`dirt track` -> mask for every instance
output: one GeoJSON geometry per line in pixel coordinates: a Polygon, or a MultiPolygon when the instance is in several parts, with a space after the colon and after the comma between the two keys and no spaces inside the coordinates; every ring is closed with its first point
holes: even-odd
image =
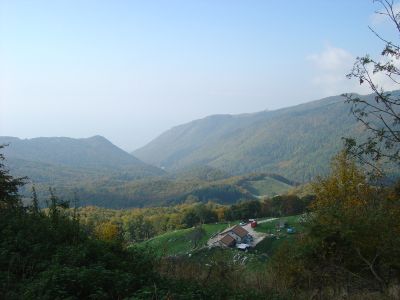
{"type": "MultiPolygon", "coordinates": [[[[266,233],[257,232],[252,228],[250,223],[246,224],[248,225],[242,226],[245,229],[249,232],[249,234],[253,236],[253,241],[251,245],[253,247],[255,246],[264,239],[267,235],[266,233]]],[[[265,220],[257,221],[259,225],[260,224],[273,221],[274,220],[276,220],[276,218],[271,218],[265,220]]]]}

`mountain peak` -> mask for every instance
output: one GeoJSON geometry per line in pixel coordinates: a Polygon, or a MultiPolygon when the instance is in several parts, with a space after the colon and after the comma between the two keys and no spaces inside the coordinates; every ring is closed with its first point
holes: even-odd
{"type": "Polygon", "coordinates": [[[10,144],[4,149],[4,153],[8,159],[20,159],[37,163],[42,163],[65,167],[93,170],[128,170],[147,170],[149,174],[159,174],[164,172],[141,161],[132,155],[119,148],[102,136],[97,135],[92,137],[79,139],[60,137],[53,137],[26,139],[18,139],[11,137],[0,137],[0,144],[10,144]]]}
{"type": "Polygon", "coordinates": [[[104,141],[110,142],[109,141],[109,140],[103,136],[99,135],[95,135],[87,138],[85,138],[83,139],[89,140],[104,141]]]}

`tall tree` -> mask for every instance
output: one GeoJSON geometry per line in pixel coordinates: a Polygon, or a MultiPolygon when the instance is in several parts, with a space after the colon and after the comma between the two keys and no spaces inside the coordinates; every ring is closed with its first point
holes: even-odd
{"type": "Polygon", "coordinates": [[[79,221],[79,216],[78,211],[79,203],[79,199],[76,191],[74,191],[73,198],[73,220],[80,222],[79,221]]]}
{"type": "Polygon", "coordinates": [[[39,208],[39,203],[37,194],[36,189],[34,184],[32,187],[32,201],[31,208],[33,213],[35,214],[39,213],[40,209],[39,208]]]}
{"type": "MultiPolygon", "coordinates": [[[[361,161],[374,167],[375,170],[381,172],[380,168],[378,168],[376,162],[381,161],[390,161],[400,165],[400,92],[385,92],[384,87],[377,82],[376,75],[379,75],[400,88],[400,44],[386,39],[370,27],[370,29],[380,41],[384,42],[384,48],[379,58],[375,59],[368,55],[357,58],[351,72],[347,77],[357,79],[361,85],[365,85],[370,88],[374,95],[374,99],[367,100],[355,94],[345,94],[346,101],[352,105],[352,112],[359,122],[361,122],[369,133],[369,135],[365,140],[357,141],[353,138],[346,138],[346,145],[349,152],[355,156],[361,161]]],[[[391,23],[396,31],[400,34],[400,13],[395,8],[393,1],[385,0],[374,0],[381,5],[382,10],[377,13],[386,17],[391,23]]]]}
{"type": "Polygon", "coordinates": [[[50,195],[48,203],[49,212],[49,216],[53,223],[58,223],[59,218],[61,210],[64,209],[69,208],[69,202],[67,201],[60,200],[56,195],[54,189],[50,187],[49,190],[50,195]]]}
{"type": "Polygon", "coordinates": [[[330,289],[340,291],[344,289],[360,289],[366,287],[371,290],[379,290],[385,293],[394,293],[390,299],[399,299],[400,259],[400,240],[398,232],[400,225],[400,201],[395,190],[389,193],[385,190],[371,186],[363,172],[357,168],[356,162],[345,153],[340,153],[333,162],[331,174],[314,182],[313,187],[316,198],[310,206],[311,213],[305,217],[305,227],[304,234],[292,245],[282,247],[274,258],[273,267],[280,281],[285,281],[297,287],[314,288],[318,294],[318,299],[331,298],[323,295],[323,290],[330,289]]]}
{"type": "MultiPolygon", "coordinates": [[[[21,201],[20,197],[18,193],[18,188],[25,184],[26,177],[20,178],[15,178],[9,174],[9,170],[5,167],[4,163],[4,156],[0,152],[0,209],[16,208],[21,206],[21,201]]],[[[0,151],[4,146],[5,145],[0,145],[0,151]]]]}
{"type": "MultiPolygon", "coordinates": [[[[400,225],[400,202],[398,198],[390,199],[386,191],[369,185],[365,176],[357,167],[354,161],[349,158],[346,153],[342,153],[337,156],[332,165],[332,172],[330,176],[320,179],[313,185],[317,200],[311,206],[312,212],[308,238],[315,245],[314,254],[318,258],[320,267],[331,267],[352,276],[356,274],[365,281],[371,280],[381,288],[385,289],[399,279],[399,245],[400,240],[397,236],[397,232],[400,225]]],[[[340,273],[328,272],[330,280],[340,273]]]]}

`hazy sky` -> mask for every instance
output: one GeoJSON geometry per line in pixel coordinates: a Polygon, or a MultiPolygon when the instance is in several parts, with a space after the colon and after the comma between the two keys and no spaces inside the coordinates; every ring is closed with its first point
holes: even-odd
{"type": "Polygon", "coordinates": [[[53,136],[86,137],[98,134],[105,136],[117,145],[129,151],[141,146],[173,126],[212,114],[252,112],[288,106],[348,91],[362,92],[356,82],[345,78],[356,57],[367,53],[378,54],[383,46],[368,29],[368,24],[391,37],[390,25],[373,12],[380,7],[371,0],[295,0],[291,1],[255,0],[178,0],[153,1],[91,0],[39,1],[0,0],[0,134],[22,137],[53,136]]]}

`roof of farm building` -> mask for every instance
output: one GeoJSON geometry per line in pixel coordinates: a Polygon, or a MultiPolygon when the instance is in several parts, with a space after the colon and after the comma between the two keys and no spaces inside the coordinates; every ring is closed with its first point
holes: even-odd
{"type": "Polygon", "coordinates": [[[235,241],[235,239],[228,234],[224,236],[220,241],[227,246],[231,246],[235,241]]]}
{"type": "Polygon", "coordinates": [[[237,225],[235,226],[230,230],[241,238],[245,237],[248,233],[249,232],[242,227],[242,226],[237,225]]]}

